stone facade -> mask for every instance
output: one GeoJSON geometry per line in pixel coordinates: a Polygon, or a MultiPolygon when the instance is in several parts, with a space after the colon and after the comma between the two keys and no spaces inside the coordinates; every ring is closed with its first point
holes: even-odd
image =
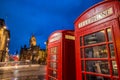
{"type": "Polygon", "coordinates": [[[46,58],[46,50],[42,49],[39,48],[41,47],[36,45],[37,43],[36,44],[36,39],[34,35],[32,35],[29,41],[30,41],[29,44],[30,42],[30,47],[26,47],[26,44],[22,49],[21,47],[20,54],[20,61],[30,61],[34,64],[39,63],[40,64],[44,64],[46,61],[45,62],[46,58]]]}
{"type": "Polygon", "coordinates": [[[9,60],[9,56],[8,52],[9,52],[8,46],[10,38],[10,34],[9,29],[8,31],[5,25],[5,21],[2,19],[0,19],[0,62],[4,62],[9,60]]]}

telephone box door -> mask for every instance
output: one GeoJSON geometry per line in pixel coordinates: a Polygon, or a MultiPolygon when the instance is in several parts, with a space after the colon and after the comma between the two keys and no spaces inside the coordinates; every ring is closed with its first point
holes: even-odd
{"type": "Polygon", "coordinates": [[[61,52],[60,48],[61,50],[60,43],[55,43],[57,44],[53,44],[48,47],[48,57],[47,61],[48,59],[47,63],[48,61],[47,66],[48,64],[47,69],[48,73],[47,71],[48,75],[47,73],[47,80],[61,80],[60,74],[61,75],[62,75],[61,70],[61,66],[63,66],[59,63],[61,63],[61,58],[62,60],[61,56],[60,52],[61,54],[60,50],[61,52]]]}
{"type": "Polygon", "coordinates": [[[77,75],[78,76],[78,74],[81,74],[81,76],[82,77],[77,77],[77,80],[119,80],[120,78],[120,53],[120,48],[119,50],[120,44],[120,30],[118,24],[119,26],[118,20],[114,20],[107,22],[103,24],[92,27],[90,25],[88,30],[87,27],[85,31],[79,31],[79,33],[77,33],[77,36],[80,36],[76,38],[76,41],[80,44],[76,43],[77,46],[81,46],[76,49],[77,50],[76,52],[77,70],[80,70],[77,75]],[[79,55],[80,57],[77,56],[79,55]],[[79,48],[81,49],[78,49],[79,48]]]}

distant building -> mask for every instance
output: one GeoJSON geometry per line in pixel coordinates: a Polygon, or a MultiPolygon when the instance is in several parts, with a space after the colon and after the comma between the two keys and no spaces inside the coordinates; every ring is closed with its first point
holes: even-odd
{"type": "Polygon", "coordinates": [[[17,55],[10,55],[9,57],[9,61],[19,61],[19,56],[17,55]]]}
{"type": "Polygon", "coordinates": [[[9,51],[8,46],[10,38],[10,34],[9,29],[8,31],[5,25],[5,21],[2,19],[0,19],[0,62],[4,62],[9,60],[9,56],[8,53],[9,51]]]}
{"type": "Polygon", "coordinates": [[[32,35],[29,41],[30,46],[28,47],[27,48],[25,44],[24,47],[21,47],[20,54],[20,61],[32,61],[32,63],[44,63],[46,58],[45,54],[46,54],[44,49],[40,49],[40,46],[37,46],[37,44],[36,39],[34,35],[32,35]]]}

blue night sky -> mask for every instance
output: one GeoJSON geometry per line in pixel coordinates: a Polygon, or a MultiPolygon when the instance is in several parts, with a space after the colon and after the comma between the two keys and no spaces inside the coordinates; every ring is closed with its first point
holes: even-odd
{"type": "Polygon", "coordinates": [[[10,29],[10,43],[9,45],[10,53],[13,53],[12,54],[16,52],[16,50],[20,51],[21,45],[22,47],[26,44],[28,48],[29,46],[29,40],[32,34],[34,34],[37,40],[37,45],[40,45],[41,49],[45,49],[45,45],[44,43],[48,38],[51,33],[57,30],[70,29],[74,29],[74,24],[73,24],[75,20],[80,14],[91,6],[103,0],[0,0],[0,18],[6,19],[5,20],[6,25],[8,29],[9,31],[10,29]]]}

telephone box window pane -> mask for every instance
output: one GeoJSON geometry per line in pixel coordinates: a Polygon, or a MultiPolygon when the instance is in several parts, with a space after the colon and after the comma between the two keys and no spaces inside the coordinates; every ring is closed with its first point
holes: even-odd
{"type": "Polygon", "coordinates": [[[84,79],[85,75],[83,73],[82,76],[82,80],[85,80],[85,77],[84,79]]]}
{"type": "Polygon", "coordinates": [[[80,46],[82,46],[82,37],[80,37],[80,46]]]}
{"type": "Polygon", "coordinates": [[[54,77],[57,78],[57,72],[54,70],[49,70],[49,75],[54,77]]]}
{"type": "Polygon", "coordinates": [[[52,78],[50,76],[48,80],[55,80],[52,78]]]}
{"type": "Polygon", "coordinates": [[[101,76],[97,76],[88,74],[86,76],[86,80],[112,80],[110,78],[106,78],[101,76]]]}
{"type": "Polygon", "coordinates": [[[54,69],[53,71],[53,77],[56,77],[57,79],[57,73],[54,69]]]}
{"type": "Polygon", "coordinates": [[[110,51],[111,55],[111,58],[115,58],[115,55],[114,48],[113,44],[109,44],[110,51]]]}
{"type": "Polygon", "coordinates": [[[108,39],[110,41],[112,41],[112,36],[111,29],[107,29],[108,39]]]}
{"type": "Polygon", "coordinates": [[[106,50],[106,45],[100,45],[102,46],[97,46],[86,48],[85,49],[85,57],[88,58],[107,58],[108,57],[107,48],[106,50]]]}
{"type": "Polygon", "coordinates": [[[56,61],[57,59],[57,55],[50,55],[50,60],[56,61]]]}
{"type": "Polygon", "coordinates": [[[82,65],[81,63],[82,69],[83,72],[84,70],[84,61],[82,59],[82,65]]]}
{"type": "Polygon", "coordinates": [[[107,61],[86,61],[86,71],[91,72],[99,73],[104,74],[109,74],[109,65],[107,61]]]}
{"type": "Polygon", "coordinates": [[[95,65],[95,61],[86,61],[86,71],[91,72],[96,72],[95,69],[96,68],[95,65]]]}
{"type": "Polygon", "coordinates": [[[92,34],[86,35],[84,38],[84,40],[85,44],[84,42],[85,45],[94,44],[96,43],[105,42],[105,32],[104,31],[100,31],[92,34]]]}
{"type": "Polygon", "coordinates": [[[50,62],[50,68],[57,69],[57,67],[58,67],[56,62],[50,62]]]}
{"type": "Polygon", "coordinates": [[[80,54],[81,58],[84,58],[83,49],[80,49],[80,54]]]}
{"type": "Polygon", "coordinates": [[[117,66],[116,61],[112,61],[113,73],[113,75],[118,76],[118,70],[117,66]]]}
{"type": "Polygon", "coordinates": [[[52,47],[51,50],[51,54],[57,54],[57,47],[52,47]]]}

